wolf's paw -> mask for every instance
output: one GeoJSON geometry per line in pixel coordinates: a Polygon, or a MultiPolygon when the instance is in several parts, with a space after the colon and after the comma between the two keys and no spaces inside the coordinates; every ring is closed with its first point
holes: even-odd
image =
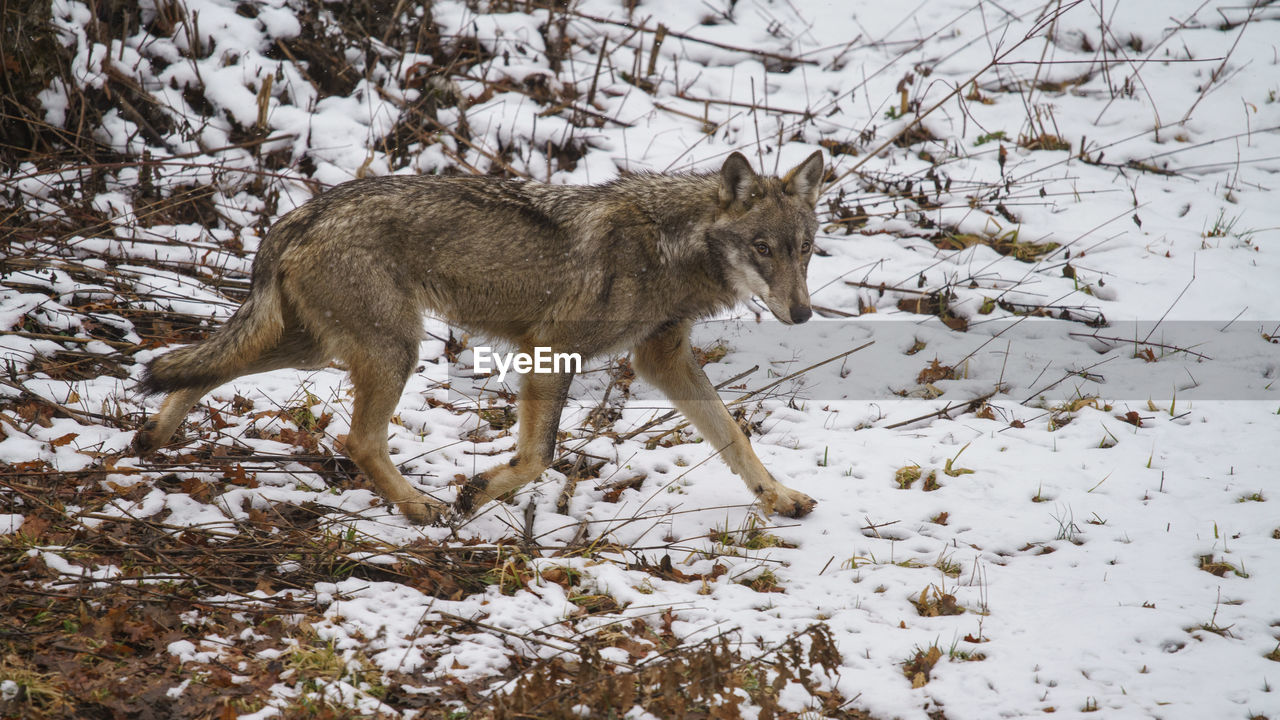
{"type": "Polygon", "coordinates": [[[144,423],[142,427],[138,430],[130,448],[140,456],[145,456],[155,451],[159,447],[160,442],[156,435],[156,423],[154,419],[150,419],[144,423]]]}
{"type": "Polygon", "coordinates": [[[397,501],[395,504],[397,508],[411,523],[419,525],[433,524],[441,519],[447,507],[441,502],[423,494],[419,494],[412,499],[397,501]]]}
{"type": "Polygon", "coordinates": [[[470,515],[481,505],[487,501],[487,493],[491,480],[491,471],[485,471],[469,478],[459,486],[457,496],[452,506],[453,510],[458,516],[465,517],[470,515]]]}
{"type": "Polygon", "coordinates": [[[772,511],[787,517],[797,518],[809,514],[816,505],[816,501],[807,495],[798,491],[783,487],[779,489],[773,502],[772,511]]]}
{"type": "Polygon", "coordinates": [[[467,479],[459,485],[457,495],[452,507],[454,512],[461,517],[469,516],[476,510],[490,501],[510,502],[516,490],[537,479],[543,467],[531,465],[522,467],[516,464],[505,464],[490,468],[467,479]]]}

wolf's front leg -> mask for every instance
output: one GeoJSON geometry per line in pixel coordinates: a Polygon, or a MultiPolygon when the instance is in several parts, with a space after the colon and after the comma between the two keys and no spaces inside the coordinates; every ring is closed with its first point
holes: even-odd
{"type": "Polygon", "coordinates": [[[460,489],[453,508],[460,514],[465,515],[491,500],[495,500],[537,479],[553,460],[561,412],[566,401],[573,373],[531,373],[524,376],[517,406],[518,418],[517,455],[506,465],[491,468],[471,478],[460,489]]]}
{"type": "Polygon", "coordinates": [[[688,339],[689,323],[685,322],[655,334],[634,349],[633,366],[639,375],[659,388],[693,424],[711,446],[719,450],[731,470],[742,478],[766,512],[776,512],[789,517],[803,516],[812,510],[816,502],[805,494],[782,485],[765,468],[754,452],[747,437],[738,426],[720,399],[713,386],[692,355],[688,339]]]}

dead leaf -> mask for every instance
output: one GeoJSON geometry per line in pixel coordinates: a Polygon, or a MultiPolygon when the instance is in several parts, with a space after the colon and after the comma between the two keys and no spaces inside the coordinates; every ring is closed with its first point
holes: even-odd
{"type": "Polygon", "coordinates": [[[53,447],[62,447],[72,442],[78,435],[78,433],[68,433],[48,442],[53,447]]]}
{"type": "Polygon", "coordinates": [[[224,419],[221,412],[213,408],[209,408],[210,421],[215,429],[220,430],[232,425],[232,423],[224,419]]]}
{"type": "Polygon", "coordinates": [[[921,370],[916,379],[917,383],[924,385],[928,385],[943,380],[953,379],[954,375],[954,369],[950,366],[942,365],[936,357],[928,366],[921,370]]]}
{"type": "Polygon", "coordinates": [[[1135,411],[1130,411],[1122,415],[1116,415],[1117,419],[1137,427],[1143,427],[1141,416],[1135,411]]]}
{"type": "Polygon", "coordinates": [[[33,541],[38,541],[42,539],[50,524],[49,520],[41,516],[31,515],[26,515],[18,534],[33,541]]]}
{"type": "Polygon", "coordinates": [[[210,486],[199,479],[194,477],[183,478],[180,484],[181,489],[189,495],[195,500],[203,503],[207,503],[211,500],[212,494],[212,490],[210,486]]]}
{"type": "Polygon", "coordinates": [[[253,488],[259,487],[256,478],[256,473],[253,477],[247,474],[242,464],[236,463],[231,470],[224,473],[224,478],[234,485],[242,487],[253,488]]]}
{"type": "Polygon", "coordinates": [[[25,421],[34,423],[46,428],[52,425],[51,419],[53,414],[53,409],[46,404],[33,401],[28,401],[20,404],[15,408],[19,416],[25,421]]]}
{"type": "Polygon", "coordinates": [[[911,679],[913,689],[922,687],[929,682],[931,671],[941,658],[941,650],[935,645],[925,650],[917,648],[911,657],[903,663],[904,675],[911,679]]]}

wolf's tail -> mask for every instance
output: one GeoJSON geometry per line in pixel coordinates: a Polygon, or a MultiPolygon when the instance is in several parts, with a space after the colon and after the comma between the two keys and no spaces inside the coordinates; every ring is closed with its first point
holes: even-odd
{"type": "Polygon", "coordinates": [[[152,360],[144,371],[138,389],[146,395],[197,387],[213,387],[242,375],[245,368],[277,343],[283,332],[283,317],[278,285],[273,278],[255,278],[250,295],[227,322],[204,341],[172,351],[152,360]]]}

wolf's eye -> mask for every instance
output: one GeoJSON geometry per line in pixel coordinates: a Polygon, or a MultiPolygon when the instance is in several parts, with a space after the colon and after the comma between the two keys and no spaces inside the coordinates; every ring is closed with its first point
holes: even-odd
{"type": "Polygon", "coordinates": [[[810,252],[811,248],[811,242],[806,241],[801,244],[801,252],[806,253],[810,252]]]}
{"type": "Polygon", "coordinates": [[[771,253],[771,249],[766,243],[762,242],[757,242],[752,246],[756,252],[762,256],[769,256],[771,253]]]}

